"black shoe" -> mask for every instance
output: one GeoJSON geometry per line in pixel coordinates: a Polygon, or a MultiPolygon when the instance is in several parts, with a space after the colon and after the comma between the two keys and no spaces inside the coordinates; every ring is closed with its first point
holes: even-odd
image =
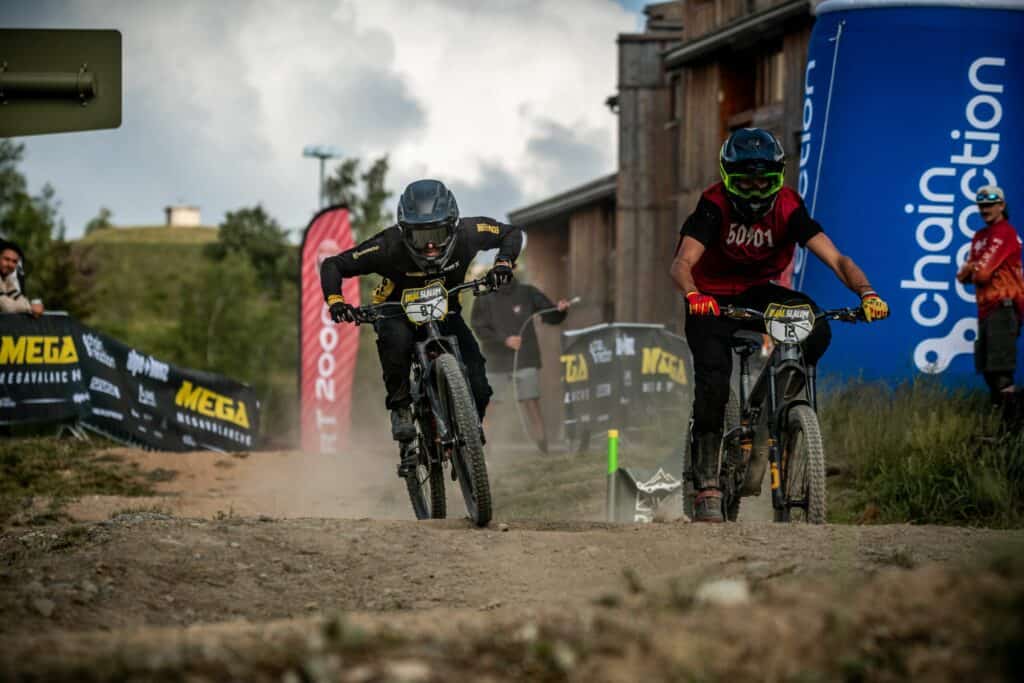
{"type": "Polygon", "coordinates": [[[724,522],[722,510],[722,498],[720,490],[715,488],[700,490],[696,496],[694,507],[694,522],[713,523],[720,523],[724,522]]]}
{"type": "Polygon", "coordinates": [[[548,444],[546,439],[542,439],[537,442],[537,447],[541,454],[548,455],[548,444]]]}
{"type": "Polygon", "coordinates": [[[400,442],[405,442],[413,440],[416,436],[416,429],[413,421],[411,409],[408,405],[403,407],[397,408],[391,410],[391,427],[393,439],[400,442]]]}

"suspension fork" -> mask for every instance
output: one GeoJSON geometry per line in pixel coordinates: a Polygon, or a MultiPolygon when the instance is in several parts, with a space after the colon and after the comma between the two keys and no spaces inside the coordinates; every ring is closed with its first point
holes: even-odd
{"type": "Polygon", "coordinates": [[[777,385],[776,378],[779,367],[774,363],[770,366],[768,399],[769,409],[769,431],[768,454],[771,482],[772,504],[774,509],[782,509],[784,505],[784,495],[781,487],[779,441],[780,425],[777,407],[777,385]]]}

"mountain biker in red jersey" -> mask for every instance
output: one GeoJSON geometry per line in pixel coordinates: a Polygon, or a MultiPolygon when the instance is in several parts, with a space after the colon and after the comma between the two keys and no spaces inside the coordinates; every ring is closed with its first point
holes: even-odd
{"type": "Polygon", "coordinates": [[[969,256],[957,274],[959,282],[975,284],[979,323],[975,354],[976,370],[983,375],[990,390],[992,403],[1004,409],[1004,421],[1014,395],[1014,376],[1016,368],[1016,344],[1024,317],[1024,273],[1022,269],[1022,256],[1021,239],[1009,221],[1003,190],[997,186],[988,185],[979,189],[976,198],[979,213],[987,225],[973,235],[969,256]]]}
{"type": "MultiPolygon", "coordinates": [[[[720,306],[731,305],[763,310],[771,303],[808,304],[817,312],[821,310],[807,295],[776,284],[792,259],[797,244],[804,246],[834,271],[839,280],[860,297],[866,321],[880,320],[888,316],[888,305],[876,294],[863,272],[849,257],[841,253],[808,212],[799,194],[783,185],[784,150],[772,133],[755,127],[735,130],[722,145],[720,156],[721,181],[705,189],[693,213],[684,221],[671,270],[672,279],[688,300],[685,332],[695,363],[695,390],[691,448],[696,496],[694,522],[723,522],[718,458],[732,369],[731,335],[741,327],[763,333],[763,324],[719,318],[720,306]]],[[[831,333],[827,321],[820,319],[802,346],[807,365],[814,366],[830,344],[831,333]]]]}

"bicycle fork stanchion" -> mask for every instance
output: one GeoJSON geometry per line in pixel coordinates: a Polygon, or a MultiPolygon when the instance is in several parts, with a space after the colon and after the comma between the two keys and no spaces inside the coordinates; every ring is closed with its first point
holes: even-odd
{"type": "Polygon", "coordinates": [[[618,430],[613,429],[608,431],[608,459],[607,485],[606,502],[606,513],[607,521],[612,522],[616,521],[615,518],[616,503],[615,496],[615,480],[618,467],[618,456],[619,434],[618,430]]]}
{"type": "Polygon", "coordinates": [[[780,477],[779,457],[778,448],[775,439],[770,437],[769,440],[769,454],[771,485],[772,504],[775,509],[782,509],[784,506],[784,500],[780,477]]]}

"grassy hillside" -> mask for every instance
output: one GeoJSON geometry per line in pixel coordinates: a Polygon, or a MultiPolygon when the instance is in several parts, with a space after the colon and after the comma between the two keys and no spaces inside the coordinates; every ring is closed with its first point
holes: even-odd
{"type": "Polygon", "coordinates": [[[114,243],[152,244],[158,245],[167,244],[202,244],[217,241],[217,228],[204,226],[198,227],[136,226],[113,227],[96,231],[79,240],[79,244],[114,243]]]}
{"type": "Polygon", "coordinates": [[[196,282],[203,265],[202,243],[143,241],[139,240],[107,241],[91,238],[122,229],[100,231],[75,244],[74,253],[88,281],[94,311],[84,322],[112,336],[155,355],[166,356],[174,350],[168,343],[168,334],[179,320],[181,292],[187,284],[196,282]]]}

